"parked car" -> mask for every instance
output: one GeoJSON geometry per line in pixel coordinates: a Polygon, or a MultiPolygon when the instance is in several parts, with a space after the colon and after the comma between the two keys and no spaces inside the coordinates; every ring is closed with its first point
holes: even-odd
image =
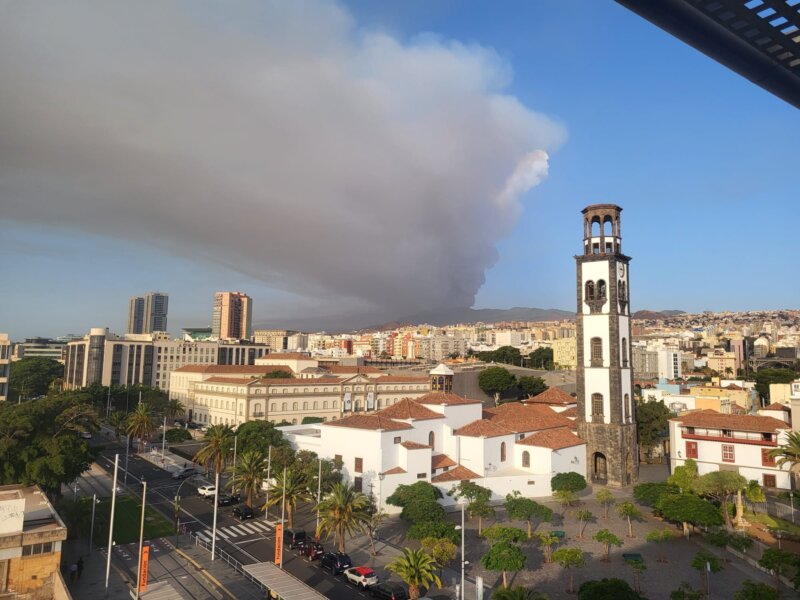
{"type": "Polygon", "coordinates": [[[311,561],[315,560],[320,559],[325,552],[323,546],[319,543],[315,541],[311,540],[307,540],[300,549],[300,555],[307,557],[311,561]]]}
{"type": "Polygon", "coordinates": [[[295,530],[289,529],[284,531],[283,538],[284,544],[290,549],[298,548],[306,541],[307,537],[306,532],[302,530],[295,530]]]}
{"type": "Polygon", "coordinates": [[[376,585],[378,582],[378,577],[374,570],[365,566],[348,568],[344,573],[346,580],[360,588],[365,588],[376,585]]]}
{"type": "Polygon", "coordinates": [[[172,474],[172,479],[178,480],[187,478],[193,476],[197,471],[192,467],[186,467],[188,468],[183,468],[176,472],[172,474]]]}
{"type": "Polygon", "coordinates": [[[217,498],[217,506],[230,506],[238,503],[238,500],[233,496],[229,494],[220,494],[217,498]]]}
{"type": "Polygon", "coordinates": [[[80,434],[83,439],[91,440],[92,438],[92,433],[87,431],[84,431],[80,434]]]}
{"type": "Polygon", "coordinates": [[[202,427],[201,426],[199,423],[192,422],[189,422],[187,425],[187,429],[198,430],[202,427]]]}
{"type": "Polygon", "coordinates": [[[384,582],[370,588],[370,593],[371,597],[387,600],[408,600],[408,596],[407,592],[403,586],[397,583],[389,582],[384,582]]]}
{"type": "Polygon", "coordinates": [[[320,560],[320,568],[329,570],[332,575],[337,575],[352,567],[352,562],[348,554],[340,552],[330,553],[324,553],[320,560]]]}
{"type": "Polygon", "coordinates": [[[251,508],[246,505],[242,506],[236,506],[232,512],[233,516],[242,521],[243,521],[255,518],[255,513],[251,508]]]}
{"type": "Polygon", "coordinates": [[[216,492],[216,487],[213,485],[206,485],[198,487],[198,494],[202,496],[207,497],[214,496],[216,492]]]}

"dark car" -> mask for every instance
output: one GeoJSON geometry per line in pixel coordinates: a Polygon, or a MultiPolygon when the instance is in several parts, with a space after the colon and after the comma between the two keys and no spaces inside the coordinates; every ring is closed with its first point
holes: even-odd
{"type": "Polygon", "coordinates": [[[324,553],[320,560],[320,568],[329,570],[333,576],[341,573],[345,570],[353,566],[350,557],[346,554],[341,552],[329,553],[324,553]]]}
{"type": "Polygon", "coordinates": [[[187,429],[197,430],[200,429],[201,425],[199,423],[191,422],[187,424],[187,429]]]}
{"type": "Polygon", "coordinates": [[[398,583],[384,582],[370,588],[370,595],[374,598],[378,598],[388,600],[408,600],[408,595],[404,587],[398,583]]]}
{"type": "Polygon", "coordinates": [[[302,530],[295,530],[289,529],[284,531],[283,537],[284,545],[290,549],[298,548],[306,541],[307,537],[306,532],[302,530]]]}
{"type": "Polygon", "coordinates": [[[237,503],[237,501],[235,497],[229,494],[219,494],[217,501],[217,506],[228,506],[233,505],[237,503]]]}
{"type": "Polygon", "coordinates": [[[320,559],[325,552],[323,546],[319,543],[315,541],[311,540],[307,540],[300,549],[300,555],[307,557],[311,561],[315,560],[320,559]]]}
{"type": "Polygon", "coordinates": [[[255,514],[253,509],[245,505],[235,507],[232,512],[233,516],[242,521],[243,521],[255,518],[255,514]]]}

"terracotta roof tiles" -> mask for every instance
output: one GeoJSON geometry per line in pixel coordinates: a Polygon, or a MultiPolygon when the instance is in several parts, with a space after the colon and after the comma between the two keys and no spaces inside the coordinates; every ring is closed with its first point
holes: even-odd
{"type": "Polygon", "coordinates": [[[394,431],[412,429],[411,425],[397,421],[375,414],[356,414],[337,420],[329,421],[324,424],[328,426],[347,427],[359,429],[379,431],[379,430],[390,431],[394,431]]]}
{"type": "Polygon", "coordinates": [[[481,400],[471,400],[450,392],[430,392],[416,399],[416,401],[422,404],[441,405],[477,404],[482,404],[481,400]]]}
{"type": "Polygon", "coordinates": [[[383,472],[383,476],[384,475],[404,474],[408,472],[404,469],[398,466],[399,467],[395,467],[383,472]]]}
{"type": "Polygon", "coordinates": [[[431,483],[437,483],[466,480],[477,479],[481,476],[461,465],[444,472],[431,478],[431,483]]]}
{"type": "Polygon", "coordinates": [[[400,445],[409,450],[430,449],[430,446],[423,444],[411,441],[404,441],[400,445]]]}
{"type": "Polygon", "coordinates": [[[535,433],[517,442],[518,444],[532,446],[549,448],[555,450],[585,444],[587,442],[574,434],[567,428],[554,428],[535,433]]]}
{"type": "Polygon", "coordinates": [[[790,408],[782,404],[776,402],[769,405],[760,410],[781,411],[790,412],[790,408]]]}
{"type": "Polygon", "coordinates": [[[432,456],[431,461],[431,468],[432,470],[455,466],[458,464],[448,456],[443,454],[442,454],[432,456]]]}
{"type": "Polygon", "coordinates": [[[223,374],[261,375],[280,370],[292,372],[291,367],[280,365],[203,365],[193,364],[181,367],[172,371],[174,373],[184,373],[223,374]]]}
{"type": "Polygon", "coordinates": [[[771,417],[766,416],[722,414],[712,410],[708,409],[688,413],[682,416],[670,419],[679,423],[683,426],[716,429],[728,429],[733,431],[766,432],[772,433],[778,429],[785,429],[789,426],[784,421],[771,417]]]}
{"type": "Polygon", "coordinates": [[[416,401],[408,398],[403,398],[394,404],[379,411],[377,414],[390,418],[408,420],[420,420],[439,419],[444,418],[444,416],[431,410],[420,404],[416,401]]]}
{"type": "Polygon", "coordinates": [[[573,397],[559,388],[555,387],[551,387],[532,398],[524,400],[523,403],[528,404],[533,403],[551,405],[568,405],[577,403],[577,399],[573,397]]]}

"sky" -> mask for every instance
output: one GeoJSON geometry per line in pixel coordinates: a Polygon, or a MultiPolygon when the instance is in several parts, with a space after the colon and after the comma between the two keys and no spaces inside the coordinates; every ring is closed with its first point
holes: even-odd
{"type": "Polygon", "coordinates": [[[120,3],[0,2],[0,249],[0,328],[15,339],[85,332],[96,325],[124,332],[128,297],[156,289],[170,294],[170,330],[210,324],[214,291],[240,289],[253,297],[255,323],[305,323],[330,329],[372,325],[450,306],[574,308],[574,259],[581,247],[581,209],[588,204],[612,202],[622,206],[623,249],[631,256],[632,309],[733,310],[796,308],[800,282],[788,267],[796,251],[795,139],[800,117],[795,109],[611,1],[539,0],[501,3],[410,0],[403,2],[348,1],[120,3]]]}

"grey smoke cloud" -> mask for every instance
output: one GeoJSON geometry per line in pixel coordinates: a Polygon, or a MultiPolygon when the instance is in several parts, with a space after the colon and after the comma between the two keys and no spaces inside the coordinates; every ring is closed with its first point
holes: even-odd
{"type": "Polygon", "coordinates": [[[512,73],[492,49],[424,36],[407,41],[379,31],[362,31],[343,8],[327,1],[286,2],[219,3],[191,2],[6,2],[0,6],[0,218],[9,226],[21,223],[69,229],[137,241],[192,260],[230,267],[281,290],[396,316],[449,306],[469,306],[498,256],[495,244],[513,229],[522,210],[519,198],[548,175],[548,153],[565,141],[565,130],[551,119],[528,108],[506,92],[512,73]]]}

